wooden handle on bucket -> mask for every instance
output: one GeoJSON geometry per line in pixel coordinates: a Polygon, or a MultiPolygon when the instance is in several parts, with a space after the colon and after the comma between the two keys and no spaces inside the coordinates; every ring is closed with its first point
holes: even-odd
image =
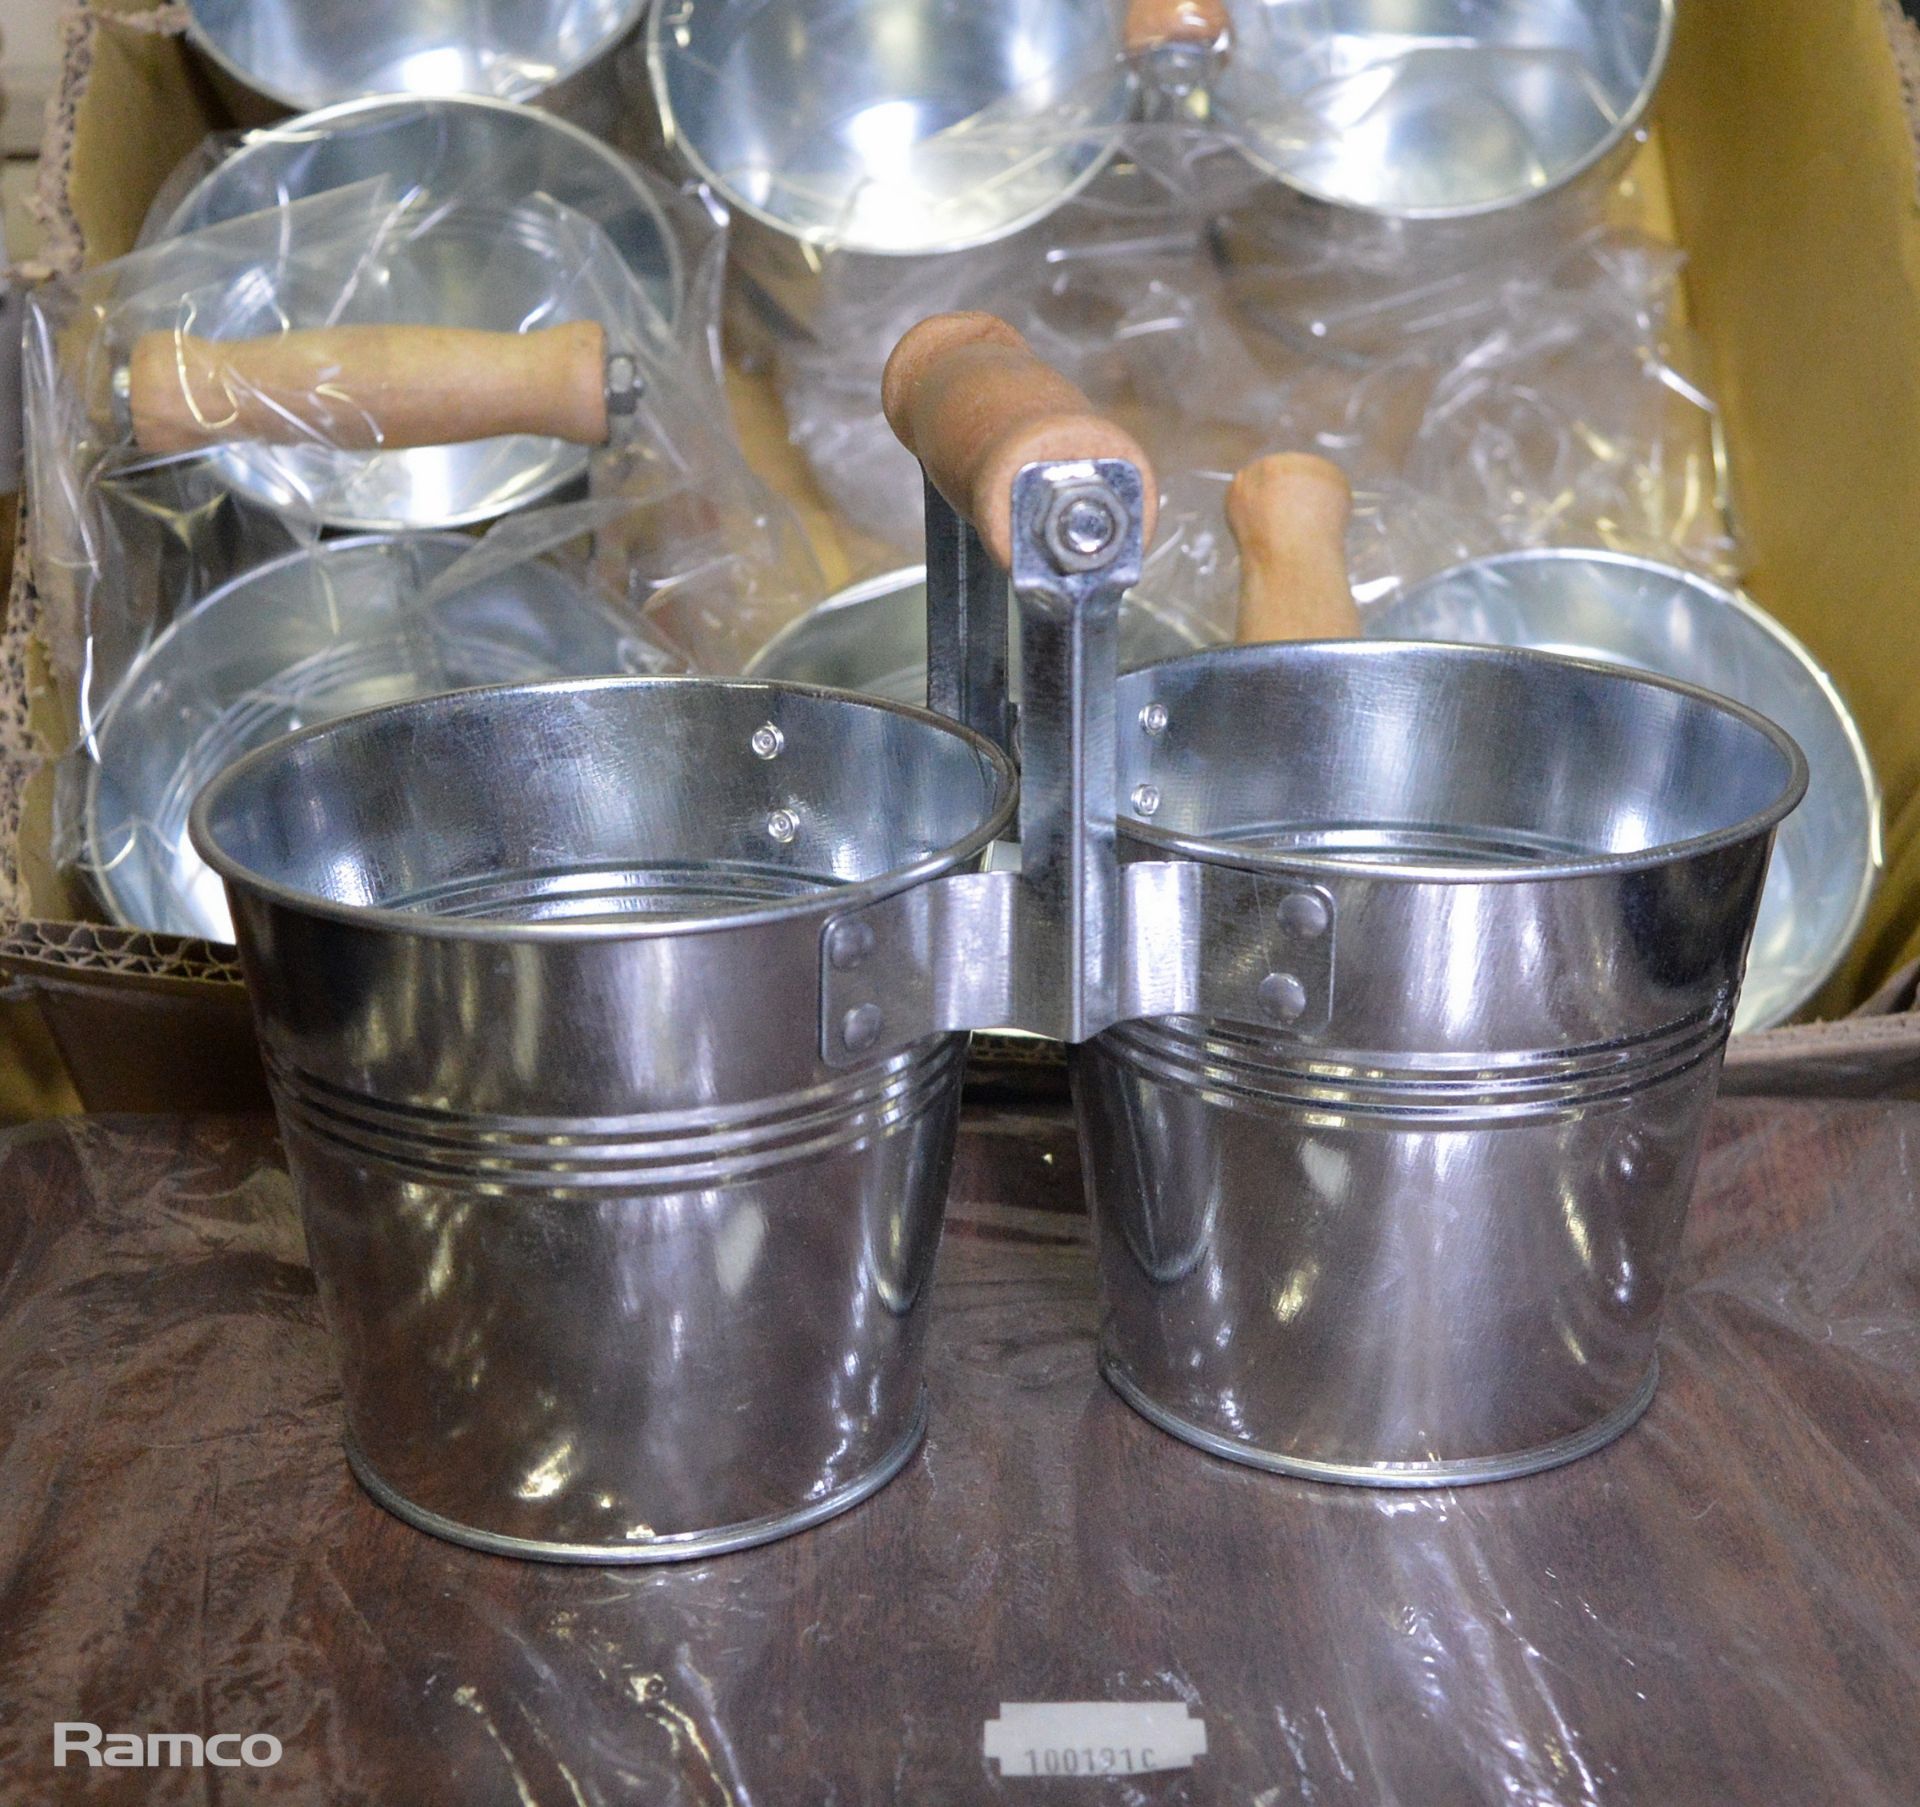
{"type": "Polygon", "coordinates": [[[1011,490],[1018,471],[1035,462],[1111,459],[1131,462],[1140,473],[1144,500],[1143,536],[1150,543],[1157,511],[1157,483],[1144,451],[1126,431],[1100,416],[1080,389],[1038,359],[1015,328],[985,313],[951,313],[923,320],[902,338],[887,363],[882,386],[885,416],[904,446],[919,459],[937,489],[979,532],[990,554],[1004,568],[1012,564],[1011,490]]]}
{"type": "Polygon", "coordinates": [[[1230,20],[1223,0],[1132,0],[1125,17],[1124,42],[1126,54],[1133,59],[1171,45],[1183,45],[1201,49],[1225,49],[1230,35],[1230,20]]]}
{"type": "Polygon", "coordinates": [[[1242,564],[1238,639],[1242,644],[1358,636],[1362,631],[1347,572],[1345,537],[1352,507],[1352,492],[1345,474],[1329,461],[1305,454],[1274,454],[1248,465],[1233,478],[1226,499],[1226,516],[1240,549],[1242,564]]]}
{"type": "Polygon", "coordinates": [[[360,452],[462,443],[506,434],[549,436],[591,446],[608,440],[605,332],[596,322],[579,322],[523,334],[413,325],[339,326],[219,343],[169,331],[150,332],[137,340],[127,369],[134,442],[147,451],[171,454],[239,440],[288,445],[315,443],[360,452]]]}

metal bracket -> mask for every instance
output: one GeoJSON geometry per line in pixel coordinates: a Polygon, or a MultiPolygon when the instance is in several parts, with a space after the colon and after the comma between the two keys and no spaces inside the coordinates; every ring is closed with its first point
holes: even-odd
{"type": "Polygon", "coordinates": [[[1011,496],[1011,573],[997,571],[978,536],[928,484],[930,705],[1003,742],[1010,725],[1005,696],[1007,578],[1018,601],[1023,681],[1018,865],[937,879],[829,919],[821,937],[820,1046],[827,1064],[842,1067],[887,1056],[935,1034],[1001,1027],[1077,1044],[1133,1017],[1190,1015],[1228,1017],[1299,1038],[1324,1032],[1332,1015],[1334,900],[1322,887],[1202,860],[1120,864],[1116,822],[1118,614],[1122,595],[1141,575],[1144,504],[1140,471],[1121,459],[1030,464],[1016,475],[1011,496]]]}
{"type": "Polygon", "coordinates": [[[1305,1041],[1326,1033],[1334,1002],[1336,930],[1334,898],[1319,885],[1278,875],[1195,861],[1148,861],[1122,867],[1122,990],[1119,1021],[1176,1015],[1228,1019],[1305,1041]]]}
{"type": "MultiPolygon", "coordinates": [[[[949,876],[833,918],[822,933],[820,1050],[829,1066],[845,1067],[898,1052],[929,1036],[976,1029],[1009,1029],[1053,1035],[1057,1005],[1043,970],[1020,955],[1035,933],[1017,870],[949,876]]],[[[1119,1020],[1196,1015],[1237,1021],[1303,1041],[1325,1033],[1332,1017],[1335,977],[1335,900],[1320,886],[1279,876],[1192,861],[1149,861],[1121,867],[1119,893],[1120,988],[1115,1017],[1084,1026],[1089,1037],[1119,1020]]]]}

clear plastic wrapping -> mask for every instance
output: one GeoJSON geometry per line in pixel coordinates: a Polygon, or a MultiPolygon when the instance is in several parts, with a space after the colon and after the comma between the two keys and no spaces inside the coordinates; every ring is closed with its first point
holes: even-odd
{"type": "MultiPolygon", "coordinates": [[[[1537,544],[1593,545],[1675,558],[1725,578],[1738,573],[1717,416],[1677,309],[1681,254],[1640,232],[1596,219],[1595,196],[1536,214],[1533,227],[1413,286],[1378,269],[1343,285],[1337,235],[1320,245],[1316,267],[1249,233],[1103,213],[1098,187],[1048,224],[1049,242],[911,266],[857,300],[830,299],[820,334],[782,343],[777,357],[793,435],[833,503],[866,531],[908,551],[916,519],[917,472],[880,417],[876,375],[888,347],[915,319],[947,307],[989,307],[1023,330],[1037,350],[1140,436],[1164,482],[1163,538],[1187,548],[1221,539],[1220,493],[1235,466],[1276,449],[1317,451],[1344,466],[1359,491],[1351,553],[1362,602],[1472,555],[1537,544]]],[[[1172,553],[1174,603],[1229,633],[1238,563],[1227,546],[1193,561],[1172,553]]]]}
{"type": "Polygon", "coordinates": [[[459,683],[679,667],[732,671],[780,624],[818,599],[825,585],[798,525],[744,463],[709,349],[721,236],[684,240],[679,318],[669,322],[601,227],[543,193],[513,201],[374,178],[166,239],[36,293],[28,326],[29,439],[35,500],[30,543],[42,637],[77,726],[57,782],[54,851],[129,926],[218,934],[225,919],[184,839],[185,806],[224,760],[281,731],[370,703],[459,683]],[[500,351],[451,368],[442,341],[319,338],[318,333],[424,324],[507,332],[500,351]],[[302,382],[259,360],[296,356],[302,382]],[[523,335],[583,323],[539,342],[523,335]]]}

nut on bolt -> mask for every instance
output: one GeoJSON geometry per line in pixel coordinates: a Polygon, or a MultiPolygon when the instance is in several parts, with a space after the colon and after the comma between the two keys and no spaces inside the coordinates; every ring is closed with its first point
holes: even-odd
{"type": "Polygon", "coordinates": [[[608,356],[605,372],[605,401],[608,414],[612,416],[629,416],[635,413],[645,386],[637,360],[631,353],[617,352],[608,356]]]}
{"type": "Polygon", "coordinates": [[[1125,506],[1106,482],[1086,481],[1063,485],[1053,496],[1043,524],[1043,538],[1049,555],[1062,572],[1078,573],[1096,570],[1109,563],[1124,533],[1128,516],[1125,506]]]}

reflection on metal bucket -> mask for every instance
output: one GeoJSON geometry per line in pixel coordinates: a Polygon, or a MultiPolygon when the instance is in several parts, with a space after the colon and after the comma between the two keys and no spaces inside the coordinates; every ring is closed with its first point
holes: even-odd
{"type": "Polygon", "coordinates": [[[1296,191],[1336,207],[1407,220],[1463,219],[1515,206],[1563,186],[1606,160],[1639,127],[1664,70],[1672,29],[1672,0],[1542,0],[1526,5],[1483,5],[1474,0],[1256,0],[1242,10],[1239,53],[1215,85],[1215,106],[1248,154],[1296,191]]]}
{"type": "Polygon", "coordinates": [[[187,0],[191,36],[216,64],[257,92],[296,110],[374,94],[479,94],[524,101],[549,93],[606,55],[637,22],[646,0],[514,0],[508,6],[477,0],[383,0],[372,6],[317,6],[296,0],[187,0]]]}
{"type": "Polygon", "coordinates": [[[559,567],[535,558],[443,587],[476,543],[458,534],[331,540],[258,567],[207,597],[157,638],[116,687],[92,730],[83,828],[89,877],[114,920],[130,927],[230,942],[233,930],[220,883],[188,843],[188,814],[196,793],[240,757],[287,733],[376,705],[480,684],[645,671],[663,659],[623,618],[559,567]]]}
{"type": "Polygon", "coordinates": [[[1583,1454],[1627,1427],[1652,1395],[1655,1336],[1777,823],[1805,789],[1805,763],[1778,729],[1699,693],[1563,660],[1434,646],[1334,643],[1197,655],[1121,679],[1123,859],[1179,859],[1242,874],[1281,934],[1272,970],[1239,975],[1266,1015],[1123,1021],[1074,1054],[1074,1079],[1107,1304],[1103,1365],[1117,1389],[1158,1424],[1218,1454],[1312,1478],[1398,1486],[1517,1476],[1583,1454]]]}
{"type": "MultiPolygon", "coordinates": [[[[788,625],[755,654],[746,671],[748,676],[811,683],[854,690],[898,702],[922,704],[928,695],[925,568],[919,567],[883,575],[847,589],[788,625]]],[[[1124,670],[1196,649],[1205,642],[1196,627],[1132,597],[1121,607],[1118,654],[1124,670]]],[[[1010,679],[1015,697],[1019,694],[1018,636],[1010,643],[1010,679]]]]}
{"type": "Polygon", "coordinates": [[[831,913],[975,864],[1011,814],[1012,768],[983,741],[927,714],[778,686],[655,678],[480,691],[376,711],[278,743],[225,774],[195,810],[195,843],[226,880],[316,1272],[342,1368],[352,1463],[375,1497],[422,1528],[486,1549],[562,1560],[646,1562],[716,1553],[784,1534],[854,1504],[897,1470],[919,1437],[926,1292],[953,1148],[965,1038],[948,1034],[835,1067],[823,1062],[818,1031],[819,938],[831,913]]]}
{"type": "Polygon", "coordinates": [[[1808,760],[1807,806],[1792,813],[1779,830],[1735,1024],[1736,1032],[1777,1026],[1809,1003],[1843,958],[1863,921],[1880,872],[1880,791],[1862,736],[1836,689],[1803,645],[1745,597],[1672,565],[1612,552],[1544,548],[1479,559],[1413,586],[1369,611],[1365,630],[1371,637],[1521,646],[1604,660],[1690,682],[1751,708],[1789,732],[1808,760]]]}

